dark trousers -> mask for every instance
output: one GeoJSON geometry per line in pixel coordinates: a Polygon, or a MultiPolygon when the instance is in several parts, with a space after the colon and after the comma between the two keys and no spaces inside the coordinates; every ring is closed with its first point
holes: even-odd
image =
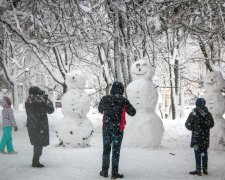
{"type": "Polygon", "coordinates": [[[115,135],[115,134],[109,131],[104,131],[103,129],[103,148],[102,165],[102,170],[104,171],[108,171],[110,162],[110,157],[111,149],[112,147],[112,174],[114,174],[118,173],[118,169],[119,163],[120,153],[121,145],[123,137],[123,132],[120,132],[115,135]]]}
{"type": "Polygon", "coordinates": [[[41,163],[39,161],[40,157],[42,154],[43,146],[40,146],[34,145],[33,154],[33,162],[34,164],[39,163],[41,163]]]}
{"type": "Polygon", "coordinates": [[[196,169],[197,171],[201,171],[201,165],[203,170],[203,171],[207,171],[208,165],[208,155],[207,148],[195,147],[194,149],[196,164],[196,169]]]}

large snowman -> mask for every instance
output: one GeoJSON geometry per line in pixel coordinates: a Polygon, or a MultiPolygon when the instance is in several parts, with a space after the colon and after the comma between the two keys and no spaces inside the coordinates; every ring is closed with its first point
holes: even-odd
{"type": "Polygon", "coordinates": [[[126,138],[124,138],[125,144],[129,146],[142,147],[154,147],[152,148],[160,147],[164,131],[163,123],[155,111],[158,99],[158,94],[155,86],[152,80],[154,73],[154,68],[145,60],[141,59],[133,64],[131,68],[132,77],[134,81],[129,84],[126,90],[128,98],[132,105],[136,108],[137,112],[134,117],[128,117],[127,126],[125,134],[126,138]]]}
{"type": "Polygon", "coordinates": [[[85,147],[90,145],[90,139],[93,135],[93,127],[90,121],[86,116],[90,109],[90,101],[88,96],[84,89],[86,81],[86,77],[84,75],[81,71],[73,71],[67,74],[66,73],[66,78],[67,92],[63,95],[62,100],[62,112],[65,116],[58,122],[56,126],[56,134],[60,141],[60,145],[64,146],[81,147],[85,147]]]}
{"type": "Polygon", "coordinates": [[[213,116],[215,125],[214,126],[211,131],[211,143],[213,147],[224,147],[225,149],[225,120],[223,117],[223,115],[225,111],[225,97],[223,96],[221,91],[223,91],[225,87],[225,82],[221,72],[217,71],[213,71],[215,72],[208,72],[203,81],[204,81],[204,86],[205,92],[204,97],[206,100],[206,105],[213,116]]]}

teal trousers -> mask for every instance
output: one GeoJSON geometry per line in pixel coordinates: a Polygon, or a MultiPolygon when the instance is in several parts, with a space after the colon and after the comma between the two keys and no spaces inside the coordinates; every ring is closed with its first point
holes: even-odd
{"type": "Polygon", "coordinates": [[[7,147],[7,151],[10,152],[14,151],[14,149],[12,143],[12,127],[10,126],[5,127],[3,129],[3,133],[2,138],[0,144],[0,151],[4,151],[5,147],[7,147]]]}

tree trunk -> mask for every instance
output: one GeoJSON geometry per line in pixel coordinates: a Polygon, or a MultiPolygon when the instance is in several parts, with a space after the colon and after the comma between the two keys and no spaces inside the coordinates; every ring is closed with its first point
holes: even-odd
{"type": "Polygon", "coordinates": [[[174,67],[174,80],[175,84],[174,82],[175,86],[175,94],[178,95],[179,93],[179,62],[176,58],[175,60],[174,67]]]}
{"type": "Polygon", "coordinates": [[[168,31],[170,30],[166,30],[167,44],[168,55],[169,75],[170,83],[171,99],[171,108],[172,118],[173,120],[176,119],[176,100],[175,85],[174,66],[173,68],[174,62],[173,63],[175,56],[175,54],[174,49],[171,49],[172,45],[173,47],[174,41],[173,43],[174,39],[173,37],[174,33],[172,33],[168,31]],[[170,37],[170,33],[172,34],[172,37],[170,37]]]}
{"type": "Polygon", "coordinates": [[[130,57],[131,57],[131,52],[130,47],[131,49],[130,45],[131,47],[130,26],[130,17],[127,5],[126,8],[126,19],[127,17],[126,25],[127,29],[125,37],[127,38],[123,41],[125,42],[126,54],[127,58],[126,56],[127,66],[127,72],[128,76],[127,83],[128,85],[132,80],[131,71],[131,67],[132,61],[130,57]]]}
{"type": "Polygon", "coordinates": [[[172,72],[172,68],[170,63],[169,66],[169,71],[170,81],[170,85],[171,99],[171,107],[172,119],[174,120],[176,117],[176,112],[175,101],[176,103],[175,99],[174,86],[172,72]]]}
{"type": "Polygon", "coordinates": [[[210,63],[209,57],[207,51],[206,46],[200,38],[199,39],[199,45],[205,59],[205,64],[207,69],[211,72],[213,71],[213,69],[210,63]]]}
{"type": "Polygon", "coordinates": [[[123,80],[121,78],[120,65],[119,56],[120,58],[119,53],[119,38],[117,37],[115,37],[114,42],[114,57],[115,73],[115,80],[119,81],[123,80]]]}
{"type": "Polygon", "coordinates": [[[11,83],[12,87],[12,93],[13,101],[13,105],[14,109],[19,109],[18,98],[18,91],[17,84],[15,83],[11,83]]]}
{"type": "Polygon", "coordinates": [[[64,95],[67,91],[67,86],[64,82],[64,84],[62,84],[63,89],[63,93],[64,95]]]}
{"type": "MultiPolygon", "coordinates": [[[[102,72],[102,76],[106,84],[106,94],[109,94],[110,82],[108,78],[107,71],[107,67],[106,63],[108,63],[104,61],[106,61],[106,59],[102,57],[101,48],[100,46],[97,47],[98,51],[98,56],[100,63],[102,71],[100,72],[102,72]]],[[[104,50],[103,47],[102,49],[104,50]]]]}

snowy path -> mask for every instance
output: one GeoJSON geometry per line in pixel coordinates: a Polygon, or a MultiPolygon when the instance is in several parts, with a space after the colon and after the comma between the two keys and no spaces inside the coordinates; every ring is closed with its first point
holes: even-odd
{"type": "MultiPolygon", "coordinates": [[[[154,150],[153,149],[133,148],[129,148],[123,147],[121,152],[120,171],[125,174],[125,179],[136,180],[197,180],[201,179],[208,180],[225,180],[225,153],[209,150],[209,176],[198,177],[189,175],[188,172],[194,169],[194,158],[193,149],[189,148],[190,137],[187,137],[186,131],[182,134],[179,133],[184,130],[173,122],[169,124],[165,123],[165,128],[170,131],[166,131],[163,143],[163,148],[154,150]],[[171,133],[171,129],[175,130],[171,133]],[[170,153],[176,154],[172,156],[170,153]]],[[[93,141],[93,147],[84,149],[58,148],[53,145],[54,141],[54,135],[51,133],[51,145],[44,149],[41,161],[47,167],[40,169],[30,168],[32,155],[32,147],[29,142],[26,129],[20,127],[20,131],[14,134],[14,141],[15,149],[20,153],[16,155],[4,155],[0,154],[0,180],[80,180],[100,180],[106,179],[98,176],[101,166],[101,156],[102,150],[100,134],[96,133],[97,134],[93,141]]]]}

